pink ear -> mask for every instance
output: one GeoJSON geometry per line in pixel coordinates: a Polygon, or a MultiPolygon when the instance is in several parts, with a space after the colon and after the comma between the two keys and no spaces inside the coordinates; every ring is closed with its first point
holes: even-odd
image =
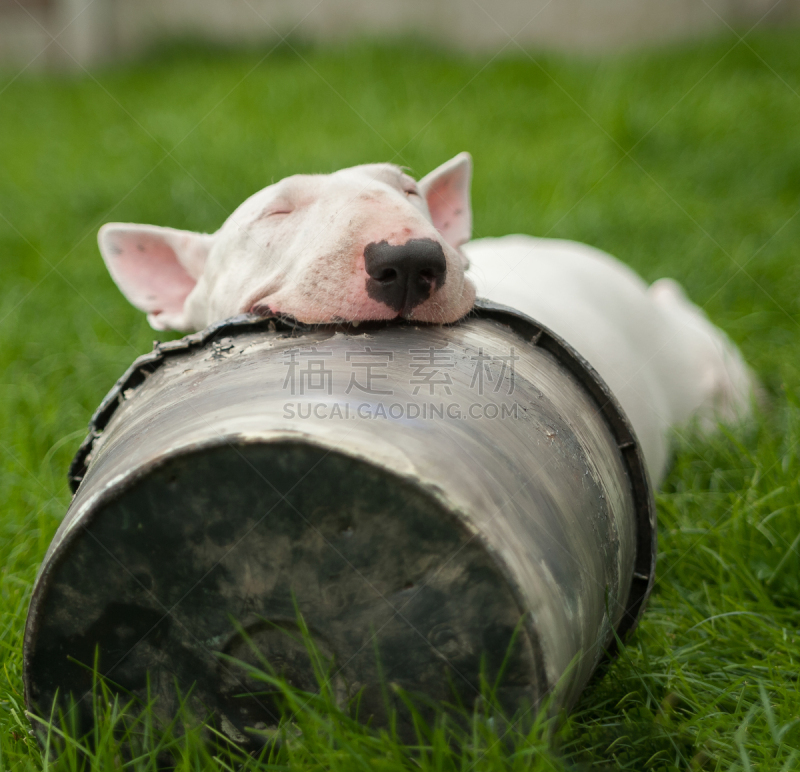
{"type": "Polygon", "coordinates": [[[457,248],[471,239],[472,224],[470,200],[470,186],[472,170],[472,161],[469,153],[462,152],[425,176],[419,183],[419,189],[426,201],[433,223],[451,246],[457,248]]]}
{"type": "Polygon", "coordinates": [[[213,236],[155,226],[130,224],[108,223],[99,230],[98,241],[101,253],[112,277],[124,295],[134,306],[147,313],[150,324],[157,329],[187,329],[188,323],[184,316],[184,303],[202,274],[206,258],[213,242],[213,236]]]}

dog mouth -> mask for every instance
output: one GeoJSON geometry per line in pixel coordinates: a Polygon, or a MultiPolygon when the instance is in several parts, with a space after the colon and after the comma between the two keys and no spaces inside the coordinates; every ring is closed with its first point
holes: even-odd
{"type": "MultiPolygon", "coordinates": [[[[317,303],[278,303],[259,294],[249,305],[245,305],[241,313],[248,313],[261,318],[290,318],[304,324],[330,324],[367,322],[420,323],[448,324],[464,316],[472,306],[475,294],[471,282],[465,282],[461,292],[452,287],[445,297],[440,294],[443,289],[435,279],[429,281],[422,275],[418,289],[413,292],[403,292],[400,297],[395,296],[391,304],[373,297],[364,297],[363,291],[354,293],[343,303],[331,303],[320,297],[317,303]]],[[[371,278],[367,282],[380,280],[371,278]]]]}
{"type": "Polygon", "coordinates": [[[278,316],[279,314],[272,309],[269,304],[261,301],[258,301],[250,306],[247,312],[248,313],[264,318],[278,316]]]}
{"type": "Polygon", "coordinates": [[[408,319],[412,317],[414,311],[429,298],[425,297],[420,300],[411,301],[407,298],[398,306],[400,307],[389,306],[389,310],[396,312],[394,316],[388,318],[399,320],[408,319]]]}

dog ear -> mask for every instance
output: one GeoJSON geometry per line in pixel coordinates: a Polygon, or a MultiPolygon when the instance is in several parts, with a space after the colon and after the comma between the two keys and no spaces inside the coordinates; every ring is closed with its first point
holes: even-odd
{"type": "Polygon", "coordinates": [[[184,314],[184,303],[202,274],[206,259],[215,238],[211,235],[147,225],[108,223],[101,228],[98,234],[99,248],[111,276],[125,297],[136,307],[148,314],[148,321],[154,329],[188,330],[192,328],[184,314]]]}
{"type": "Polygon", "coordinates": [[[434,225],[444,237],[448,244],[457,248],[471,239],[472,221],[470,199],[470,187],[472,171],[472,160],[469,153],[462,152],[425,176],[419,183],[420,192],[425,199],[434,225]]]}

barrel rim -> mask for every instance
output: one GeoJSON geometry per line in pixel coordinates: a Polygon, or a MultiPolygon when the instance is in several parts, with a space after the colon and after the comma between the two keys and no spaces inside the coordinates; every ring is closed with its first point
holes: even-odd
{"type": "Polygon", "coordinates": [[[618,652],[620,644],[638,626],[654,584],[657,553],[657,535],[655,501],[641,446],[629,418],[605,381],[591,364],[570,344],[547,327],[513,308],[479,298],[474,309],[478,317],[493,319],[508,326],[531,343],[547,351],[563,365],[589,393],[596,403],[618,447],[630,481],[636,525],[636,545],[633,570],[626,609],[615,631],[615,638],[606,649],[607,658],[612,659],[618,652]]]}

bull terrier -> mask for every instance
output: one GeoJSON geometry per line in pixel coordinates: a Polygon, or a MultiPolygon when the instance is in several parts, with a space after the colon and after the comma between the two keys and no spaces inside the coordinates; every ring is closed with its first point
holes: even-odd
{"type": "Polygon", "coordinates": [[[417,182],[399,167],[388,163],[356,166],[327,175],[295,175],[265,188],[241,204],[214,235],[148,225],[108,223],[98,232],[100,250],[113,279],[128,300],[144,312],[154,329],[195,330],[240,313],[290,316],[306,324],[401,319],[430,323],[452,323],[469,313],[477,295],[521,310],[565,339],[600,373],[624,409],[641,444],[652,483],[659,485],[667,469],[670,432],[693,421],[709,431],[720,421],[740,420],[749,413],[756,382],[737,348],[669,278],[648,285],[628,267],[604,252],[575,242],[518,235],[470,241],[472,226],[470,201],[471,155],[462,152],[417,182]]]}

